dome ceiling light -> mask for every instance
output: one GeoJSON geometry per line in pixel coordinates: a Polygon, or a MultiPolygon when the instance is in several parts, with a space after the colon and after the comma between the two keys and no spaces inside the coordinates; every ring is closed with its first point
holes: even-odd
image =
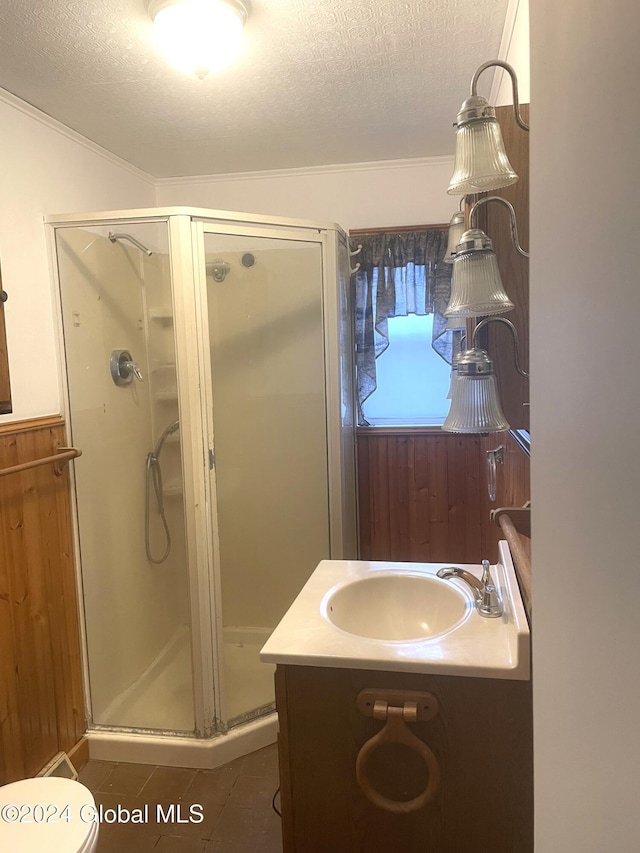
{"type": "Polygon", "coordinates": [[[157,40],[161,49],[180,70],[196,74],[201,80],[211,72],[219,71],[231,63],[242,48],[244,24],[248,16],[247,6],[240,0],[150,0],[149,13],[153,21],[157,40]]]}

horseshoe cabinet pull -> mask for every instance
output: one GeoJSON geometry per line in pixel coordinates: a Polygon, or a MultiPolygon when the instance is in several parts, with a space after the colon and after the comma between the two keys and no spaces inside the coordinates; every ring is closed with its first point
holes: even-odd
{"type": "Polygon", "coordinates": [[[381,731],[365,742],[358,754],[356,761],[356,775],[358,783],[365,796],[376,806],[386,811],[397,814],[406,814],[422,808],[434,799],[440,783],[440,769],[436,757],[430,748],[410,731],[408,724],[414,722],[433,718],[438,712],[438,702],[432,694],[404,691],[387,691],[365,690],[358,696],[358,705],[361,712],[387,722],[381,731]],[[383,795],[373,787],[367,772],[369,760],[374,752],[385,743],[401,744],[411,749],[426,763],[428,770],[428,785],[418,796],[410,800],[393,800],[383,795]],[[396,704],[403,699],[402,705],[396,704]]]}

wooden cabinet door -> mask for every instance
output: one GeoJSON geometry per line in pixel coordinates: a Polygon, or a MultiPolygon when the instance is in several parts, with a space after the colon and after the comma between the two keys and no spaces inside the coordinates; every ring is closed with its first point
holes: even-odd
{"type": "MultiPolygon", "coordinates": [[[[531,682],[298,666],[278,666],[276,673],[277,706],[280,719],[279,750],[284,853],[452,853],[533,853],[533,766],[531,682]],[[432,749],[440,769],[440,784],[433,801],[422,808],[402,815],[380,809],[365,797],[355,776],[356,759],[361,748],[384,724],[359,713],[356,699],[361,690],[420,690],[435,695],[440,711],[431,721],[411,725],[413,733],[432,749]]],[[[426,787],[424,765],[415,753],[402,746],[382,747],[368,766],[369,779],[384,796],[394,800],[411,800],[426,787]]]]}

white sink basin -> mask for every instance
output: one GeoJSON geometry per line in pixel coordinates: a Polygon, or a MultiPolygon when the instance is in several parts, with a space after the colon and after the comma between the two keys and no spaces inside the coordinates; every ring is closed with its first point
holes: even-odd
{"type": "Polygon", "coordinates": [[[435,638],[455,628],[467,615],[472,605],[468,597],[452,584],[433,576],[403,573],[378,574],[343,584],[330,591],[321,604],[322,615],[337,628],[360,637],[390,641],[406,641],[423,638],[435,638]]]}
{"type": "MultiPolygon", "coordinates": [[[[322,560],[262,649],[260,656],[262,661],[275,664],[309,666],[525,680],[529,678],[529,631],[509,550],[505,542],[500,542],[500,560],[491,571],[504,608],[499,618],[484,618],[477,610],[471,588],[463,580],[438,578],[437,573],[446,563],[375,562],[348,560],[322,560]]],[[[460,566],[480,579],[483,567],[476,564],[460,566]]]]}

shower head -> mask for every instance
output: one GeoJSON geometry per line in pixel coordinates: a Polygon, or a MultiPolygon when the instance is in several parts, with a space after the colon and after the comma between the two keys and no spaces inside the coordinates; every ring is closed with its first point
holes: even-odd
{"type": "Polygon", "coordinates": [[[180,425],[179,419],[177,419],[172,422],[163,430],[152,452],[152,456],[156,459],[158,458],[166,438],[178,430],[180,425]]]}
{"type": "Polygon", "coordinates": [[[126,233],[119,233],[109,232],[108,239],[113,243],[119,240],[126,240],[130,242],[142,251],[148,256],[150,256],[154,253],[150,250],[134,237],[126,233]]]}

